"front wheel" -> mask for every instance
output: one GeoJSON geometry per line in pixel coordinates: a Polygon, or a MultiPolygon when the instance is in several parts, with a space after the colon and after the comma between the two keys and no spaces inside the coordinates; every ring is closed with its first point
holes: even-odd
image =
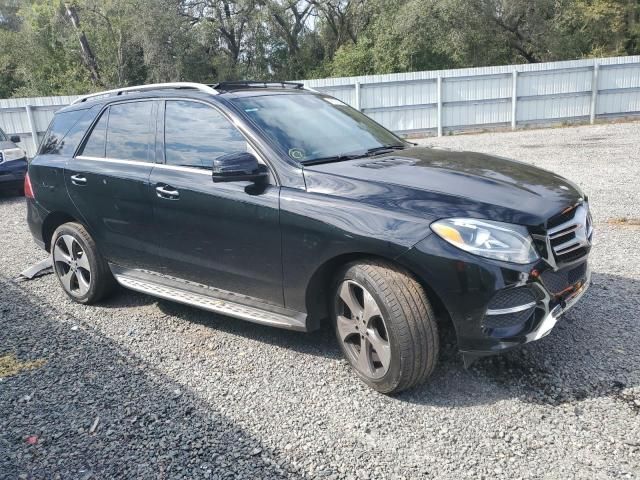
{"type": "Polygon", "coordinates": [[[380,261],[366,261],[347,265],[338,276],[334,287],[333,314],[337,339],[345,357],[362,380],[377,391],[384,393],[396,393],[424,382],[432,372],[437,360],[439,344],[437,328],[432,308],[422,287],[409,273],[392,264],[380,261]]]}
{"type": "Polygon", "coordinates": [[[52,239],[52,260],[55,273],[61,285],[68,296],[78,303],[87,304],[95,303],[111,293],[116,283],[106,262],[99,252],[94,241],[84,227],[80,223],[70,222],[62,225],[54,232],[52,239]]]}

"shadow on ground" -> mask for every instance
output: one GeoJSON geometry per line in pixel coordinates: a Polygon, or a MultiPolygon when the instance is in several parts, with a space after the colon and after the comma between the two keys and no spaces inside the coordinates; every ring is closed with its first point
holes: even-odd
{"type": "Polygon", "coordinates": [[[301,478],[277,466],[278,459],[254,438],[169,378],[159,373],[77,319],[72,322],[59,322],[53,319],[61,313],[50,305],[33,302],[20,288],[8,281],[0,280],[0,356],[14,353],[21,361],[42,359],[47,362],[39,368],[2,379],[0,391],[0,478],[17,478],[23,474],[30,478],[213,478],[227,476],[234,478],[301,478]],[[82,326],[72,330],[73,323],[82,326]]]}
{"type": "MultiPolygon", "coordinates": [[[[613,275],[594,273],[592,286],[580,302],[564,315],[548,337],[502,355],[480,359],[470,370],[465,370],[450,329],[445,328],[441,335],[441,350],[439,365],[428,383],[396,397],[400,401],[422,404],[449,406],[452,391],[468,395],[460,406],[491,403],[507,398],[517,397],[526,402],[555,405],[603,396],[614,397],[636,411],[638,398],[624,392],[627,388],[640,386],[640,380],[637,366],[640,361],[637,341],[640,336],[640,281],[613,275]]],[[[302,353],[334,359],[342,357],[332,330],[327,324],[318,331],[307,334],[276,329],[217,315],[168,301],[158,300],[158,306],[163,313],[231,334],[293,350],[302,353]]],[[[129,304],[133,294],[124,293],[112,301],[117,305],[129,304]]]]}
{"type": "MultiPolygon", "coordinates": [[[[466,383],[470,394],[465,405],[484,404],[515,396],[526,402],[554,405],[603,396],[612,396],[637,411],[636,398],[625,394],[623,389],[640,386],[637,366],[640,361],[637,343],[640,336],[640,282],[626,277],[594,273],[592,286],[580,302],[564,315],[548,337],[502,355],[481,359],[469,370],[465,370],[450,328],[441,333],[441,350],[439,365],[428,383],[396,397],[397,399],[414,403],[449,406],[448,398],[452,390],[452,378],[466,383]],[[491,394],[485,395],[475,387],[493,387],[491,394]]],[[[285,331],[215,315],[171,302],[159,300],[157,305],[164,313],[228,333],[294,350],[298,352],[335,359],[342,356],[329,325],[309,334],[285,331]]]]}

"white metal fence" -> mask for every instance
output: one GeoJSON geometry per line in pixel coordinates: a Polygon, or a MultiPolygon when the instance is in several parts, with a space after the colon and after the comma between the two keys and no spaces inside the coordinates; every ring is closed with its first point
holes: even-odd
{"type": "MultiPolygon", "coordinates": [[[[640,56],[629,56],[545,63],[341,78],[335,78],[303,81],[306,86],[334,96],[362,111],[390,129],[400,133],[437,133],[504,126],[514,129],[521,125],[552,123],[567,121],[594,121],[599,117],[640,115],[640,56]]],[[[23,147],[32,155],[55,110],[69,104],[75,97],[47,97],[41,98],[0,100],[0,125],[6,132],[23,136],[23,147]]]]}
{"type": "Polygon", "coordinates": [[[392,130],[403,133],[432,131],[441,136],[443,132],[503,126],[509,126],[514,129],[523,124],[587,120],[594,121],[597,117],[640,114],[640,56],[631,56],[532,64],[356,77],[304,81],[306,86],[332,95],[357,108],[392,130]]]}
{"type": "Polygon", "coordinates": [[[55,97],[21,98],[0,100],[0,127],[7,134],[20,136],[22,140],[20,145],[27,153],[29,157],[34,157],[38,145],[48,126],[55,112],[59,109],[70,104],[77,96],[61,96],[55,97]]]}

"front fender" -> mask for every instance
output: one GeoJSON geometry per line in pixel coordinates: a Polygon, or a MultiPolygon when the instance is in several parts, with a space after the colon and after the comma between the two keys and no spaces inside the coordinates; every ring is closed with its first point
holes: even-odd
{"type": "Polygon", "coordinates": [[[283,290],[285,306],[303,312],[308,310],[306,296],[307,290],[321,268],[339,258],[344,259],[371,256],[388,259],[393,259],[403,254],[428,234],[429,227],[425,219],[372,206],[351,199],[294,189],[284,188],[281,193],[280,206],[280,217],[282,236],[283,290]]]}

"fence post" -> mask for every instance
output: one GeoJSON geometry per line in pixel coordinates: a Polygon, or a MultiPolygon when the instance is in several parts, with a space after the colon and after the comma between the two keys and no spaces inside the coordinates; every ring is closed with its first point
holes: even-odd
{"type": "Polygon", "coordinates": [[[34,151],[38,152],[37,151],[38,147],[38,135],[33,116],[32,107],[31,105],[26,105],[25,108],[29,125],[31,132],[32,138],[32,142],[34,146],[34,151]]]}
{"type": "Polygon", "coordinates": [[[598,90],[598,84],[599,64],[595,62],[593,67],[592,84],[592,91],[590,109],[590,124],[594,124],[596,117],[597,100],[598,90]]]}
{"type": "Polygon", "coordinates": [[[359,81],[355,81],[355,108],[359,111],[361,111],[361,85],[359,81]]]}
{"type": "Polygon", "coordinates": [[[437,80],[437,136],[440,137],[443,135],[442,102],[442,78],[441,73],[438,73],[437,80]]]}
{"type": "Polygon", "coordinates": [[[512,73],[512,99],[511,128],[514,132],[517,128],[517,82],[518,72],[514,69],[512,73]]]}

